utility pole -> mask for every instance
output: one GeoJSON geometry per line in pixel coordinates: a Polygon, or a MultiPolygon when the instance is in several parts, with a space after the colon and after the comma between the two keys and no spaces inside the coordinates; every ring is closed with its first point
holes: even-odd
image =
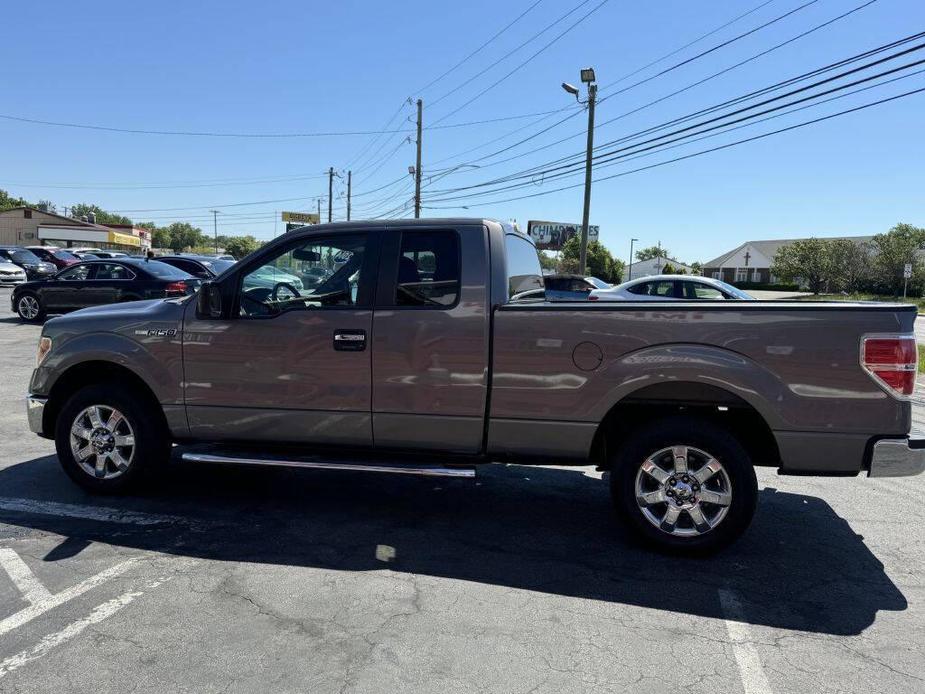
{"type": "Polygon", "coordinates": [[[421,206],[421,170],[422,148],[422,111],[423,103],[420,97],[417,101],[417,129],[416,152],[415,179],[415,196],[414,200],[415,214],[415,218],[420,218],[421,206]]]}
{"type": "Polygon", "coordinates": [[[352,176],[352,171],[348,171],[347,186],[347,197],[346,218],[349,222],[351,218],[351,210],[352,176]]]}
{"type": "Polygon", "coordinates": [[[214,230],[214,253],[218,254],[217,227],[217,214],[220,212],[217,210],[209,210],[213,214],[214,230]]]}
{"type": "Polygon", "coordinates": [[[329,167],[329,184],[328,207],[328,223],[332,223],[332,213],[333,191],[333,183],[334,171],[333,167],[329,167]]]}
{"type": "MultiPolygon", "coordinates": [[[[587,250],[588,242],[590,205],[591,199],[594,122],[597,86],[594,82],[594,74],[592,69],[591,79],[588,83],[588,117],[586,163],[584,197],[579,265],[579,274],[585,275],[586,270],[587,250]]],[[[584,81],[584,69],[581,80],[584,81]]]]}
{"type": "Polygon", "coordinates": [[[318,222],[320,225],[321,221],[321,209],[322,199],[318,198],[317,202],[317,206],[318,222]]]}

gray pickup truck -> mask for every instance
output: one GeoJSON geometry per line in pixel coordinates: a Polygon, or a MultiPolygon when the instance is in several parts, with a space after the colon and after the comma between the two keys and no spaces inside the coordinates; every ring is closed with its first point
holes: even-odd
{"type": "Polygon", "coordinates": [[[60,462],[71,479],[94,493],[135,489],[169,460],[173,443],[187,444],[176,465],[208,462],[472,477],[478,464],[496,462],[595,465],[607,472],[616,511],[640,537],[657,548],[695,552],[716,550],[743,534],[754,512],[757,498],[755,466],[776,467],[781,474],[898,476],[917,474],[925,468],[925,445],[909,438],[917,353],[913,332],[916,308],[907,305],[795,302],[547,303],[537,251],[528,237],[503,224],[478,218],[329,224],[298,229],[274,240],[203,286],[197,296],[93,307],[45,323],[27,401],[31,430],[55,441],[60,462]]]}

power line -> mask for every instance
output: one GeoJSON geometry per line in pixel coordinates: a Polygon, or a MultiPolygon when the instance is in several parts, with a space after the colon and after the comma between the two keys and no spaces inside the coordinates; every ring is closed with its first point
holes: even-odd
{"type": "MultiPolygon", "coordinates": [[[[656,126],[650,127],[636,133],[603,143],[594,149],[600,150],[692,119],[772,92],[858,61],[904,44],[925,36],[925,32],[921,32],[816,69],[749,93],[671,120],[656,126]]],[[[922,48],[918,46],[892,55],[842,73],[821,81],[737,111],[700,123],[696,127],[758,107],[766,103],[793,95],[902,56],[922,48]]],[[[517,178],[546,174],[556,169],[547,168],[563,162],[574,161],[573,166],[578,166],[585,154],[575,153],[562,158],[494,179],[489,182],[466,187],[469,188],[493,184],[517,178]]],[[[508,160],[518,158],[511,156],[508,160]]]]}
{"type": "MultiPolygon", "coordinates": [[[[677,157],[628,171],[612,174],[596,180],[600,182],[663,166],[751,142],[818,123],[920,93],[925,91],[925,87],[906,92],[814,119],[783,128],[693,153],[677,157]]],[[[562,191],[581,187],[584,183],[578,183],[532,194],[496,200],[486,201],[481,204],[488,205],[543,196],[562,191]]],[[[432,209],[454,209],[452,206],[432,209]]],[[[452,200],[435,200],[432,202],[444,202],[452,200]]]]}
{"type": "MultiPolygon", "coordinates": [[[[638,107],[601,122],[596,128],[600,128],[639,112],[668,99],[682,93],[751,62],[851,15],[872,4],[878,0],[870,0],[831,19],[816,25],[801,33],[710,75],[638,107]]],[[[580,131],[546,144],[500,160],[480,165],[484,167],[493,166],[515,160],[585,135],[585,131],[580,131]]],[[[546,132],[548,128],[511,146],[484,156],[474,161],[481,161],[501,154],[546,132]]],[[[702,111],[685,117],[686,120],[706,112],[702,111]]],[[[726,102],[707,110],[715,110],[730,103],[726,102]]],[[[877,50],[886,50],[893,45],[889,45],[877,50]]],[[[754,93],[738,99],[743,100],[753,95],[754,93]]],[[[607,145],[606,143],[594,148],[599,149],[607,145]]],[[[914,36],[903,41],[914,40],[914,36]]],[[[599,101],[604,102],[608,96],[599,101]]],[[[865,57],[861,55],[857,59],[865,57]]],[[[769,86],[766,90],[772,90],[769,86]]]]}
{"type": "MultiPolygon", "coordinates": [[[[434,121],[431,126],[432,128],[470,105],[503,82],[531,62],[606,4],[610,0],[602,0],[598,4],[530,56],[503,76],[477,93],[458,107],[434,121]]],[[[814,3],[819,0],[810,0],[814,3]]],[[[586,4],[587,0],[579,6],[586,4]]]]}
{"type": "Polygon", "coordinates": [[[523,12],[475,49],[465,57],[443,73],[416,91],[417,94],[421,94],[429,88],[456,70],[472,58],[481,53],[481,51],[498,38],[540,4],[544,0],[536,0],[532,4],[527,7],[523,12]]]}

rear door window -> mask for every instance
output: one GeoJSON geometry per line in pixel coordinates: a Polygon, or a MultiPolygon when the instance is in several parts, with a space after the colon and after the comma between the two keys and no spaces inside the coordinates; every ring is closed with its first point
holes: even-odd
{"type": "Polygon", "coordinates": [[[93,279],[96,280],[128,280],[133,278],[134,274],[124,266],[113,263],[100,263],[95,265],[96,270],[93,279]]]}
{"type": "Polygon", "coordinates": [[[458,234],[451,230],[403,232],[400,247],[398,273],[394,302],[395,306],[426,306],[438,308],[451,308],[458,302],[460,287],[460,259],[458,234]]]}
{"type": "Polygon", "coordinates": [[[515,234],[505,234],[505,240],[509,301],[534,300],[543,300],[545,296],[544,282],[538,254],[534,245],[525,239],[515,234]]]}
{"type": "Polygon", "coordinates": [[[88,279],[92,265],[88,264],[82,264],[64,270],[57,275],[57,279],[71,281],[80,281],[88,279]]]}

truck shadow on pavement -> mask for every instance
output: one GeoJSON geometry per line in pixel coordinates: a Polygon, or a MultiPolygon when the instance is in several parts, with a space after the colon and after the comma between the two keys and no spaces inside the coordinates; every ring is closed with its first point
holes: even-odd
{"type": "Polygon", "coordinates": [[[755,521],[745,538],[725,552],[707,559],[682,559],[655,554],[635,545],[613,517],[605,482],[584,473],[588,468],[543,468],[498,465],[480,469],[477,481],[364,474],[174,465],[159,488],[141,497],[94,497],[85,494],[66,478],[52,455],[0,470],[0,496],[171,515],[162,525],[137,525],[0,510],[0,522],[62,534],[67,538],[45,561],[72,556],[92,542],[210,560],[239,561],[346,571],[391,570],[723,619],[719,590],[734,591],[743,611],[734,618],[753,624],[837,635],[857,635],[874,622],[879,610],[905,610],[907,601],[862,540],[821,498],[762,489],[755,521]]]}

